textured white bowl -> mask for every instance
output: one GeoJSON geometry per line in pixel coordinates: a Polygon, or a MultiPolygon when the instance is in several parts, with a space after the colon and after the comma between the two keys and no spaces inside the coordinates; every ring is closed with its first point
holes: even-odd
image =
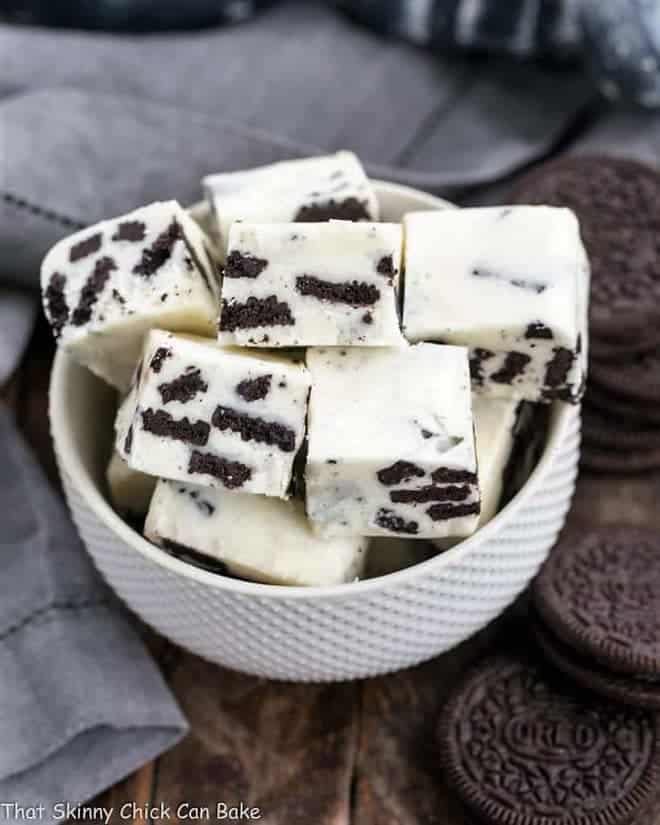
{"type": "MultiPolygon", "coordinates": [[[[542,457],[522,490],[492,521],[471,538],[435,558],[399,572],[358,583],[322,588],[275,587],[222,577],[194,567],[169,556],[139,536],[114,513],[105,496],[104,472],[110,448],[115,393],[62,352],[57,352],[49,390],[51,430],[66,496],[80,534],[101,573],[128,606],[163,635],[201,656],[231,668],[266,677],[302,681],[331,681],[371,676],[411,666],[450,649],[486,625],[517,597],[533,576],[551,548],[564,521],[574,489],[579,454],[580,410],[560,404],[553,405],[546,445],[542,457]]],[[[376,181],[384,220],[398,221],[407,210],[448,207],[448,203],[409,188],[376,181]]],[[[199,206],[193,213],[203,219],[199,206]]]]}

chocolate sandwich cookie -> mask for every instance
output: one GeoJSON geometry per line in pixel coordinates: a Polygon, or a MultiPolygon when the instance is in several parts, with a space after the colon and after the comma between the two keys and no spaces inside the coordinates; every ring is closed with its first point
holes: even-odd
{"type": "Polygon", "coordinates": [[[631,400],[619,394],[615,394],[604,389],[592,379],[588,385],[586,399],[591,407],[607,414],[619,416],[632,423],[633,422],[641,428],[647,428],[651,425],[660,425],[660,405],[642,403],[631,400]]]}
{"type": "Polygon", "coordinates": [[[660,612],[657,607],[660,590],[660,531],[624,526],[603,526],[565,532],[532,585],[533,604],[548,628],[563,642],[611,671],[644,678],[660,679],[660,612]]]}
{"type": "Polygon", "coordinates": [[[580,462],[582,468],[598,473],[608,473],[620,475],[631,475],[653,471],[660,467],[660,450],[641,450],[621,452],[614,450],[601,448],[585,442],[582,448],[580,462]]]}
{"type": "Polygon", "coordinates": [[[534,637],[545,658],[562,673],[586,689],[605,697],[630,706],[660,711],[660,680],[645,680],[615,673],[606,669],[578,654],[560,640],[537,619],[532,624],[534,637]]]}
{"type": "Polygon", "coordinates": [[[622,416],[601,411],[589,404],[583,406],[582,433],[585,445],[620,453],[637,452],[649,452],[660,451],[660,427],[654,427],[647,425],[641,425],[622,416]]]}
{"type": "Polygon", "coordinates": [[[622,825],[642,816],[655,795],[660,774],[660,733],[657,715],[646,711],[598,701],[552,677],[535,660],[512,654],[491,658],[473,671],[453,695],[442,714],[439,729],[441,756],[451,785],[478,821],[495,825],[622,825]]]}
{"type": "Polygon", "coordinates": [[[655,330],[655,342],[660,338],[657,322],[660,318],[660,220],[655,217],[660,196],[660,174],[640,162],[604,156],[565,157],[544,165],[521,179],[512,193],[512,202],[519,203],[546,204],[571,208],[579,217],[583,239],[589,256],[592,273],[590,318],[593,341],[620,342],[623,351],[648,346],[649,330],[655,330]]]}
{"type": "Polygon", "coordinates": [[[660,404],[660,349],[656,349],[651,352],[639,354],[620,362],[605,362],[593,361],[590,367],[593,379],[606,391],[617,393],[631,400],[649,404],[660,404]]]}

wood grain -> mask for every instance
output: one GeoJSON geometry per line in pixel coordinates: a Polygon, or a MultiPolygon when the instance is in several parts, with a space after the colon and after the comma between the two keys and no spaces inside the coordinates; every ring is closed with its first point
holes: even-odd
{"type": "Polygon", "coordinates": [[[242,803],[260,808],[263,825],[348,825],[350,818],[350,788],[357,743],[357,732],[359,688],[356,684],[321,685],[295,684],[267,681],[229,671],[183,653],[169,679],[191,724],[192,734],[159,762],[154,802],[169,805],[174,811],[182,803],[191,802],[213,808],[221,801],[232,807],[242,803]]]}

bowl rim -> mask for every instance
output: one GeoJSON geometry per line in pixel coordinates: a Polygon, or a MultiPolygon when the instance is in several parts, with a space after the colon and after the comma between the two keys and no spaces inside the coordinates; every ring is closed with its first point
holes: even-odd
{"type": "MultiPolygon", "coordinates": [[[[51,432],[60,473],[65,475],[88,507],[104,527],[147,560],[174,574],[211,588],[260,598],[279,600],[342,599],[405,585],[414,579],[429,576],[464,559],[475,548],[490,540],[514,519],[515,515],[534,494],[544,478],[569,430],[576,408],[553,401],[546,442],[542,454],[523,487],[487,524],[453,547],[430,558],[398,571],[368,579],[327,586],[274,585],[231,578],[196,567],[168,554],[131,528],[115,511],[106,497],[84,468],[71,431],[66,425],[65,402],[69,371],[77,362],[62,349],[58,347],[51,372],[49,394],[49,413],[51,432]]],[[[438,209],[454,207],[450,202],[415,188],[379,180],[372,180],[377,194],[412,197],[420,204],[420,209],[438,209]]],[[[189,208],[195,218],[204,213],[204,202],[198,202],[189,208]]]]}

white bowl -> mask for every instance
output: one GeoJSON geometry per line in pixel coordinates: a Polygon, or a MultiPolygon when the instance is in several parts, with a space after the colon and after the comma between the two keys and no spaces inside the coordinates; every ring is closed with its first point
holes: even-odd
{"type": "MultiPolygon", "coordinates": [[[[113,429],[114,392],[60,350],[55,359],[50,388],[51,431],[66,496],[80,534],[101,573],[130,608],[160,633],[197,654],[229,668],[271,678],[305,681],[333,681],[371,676],[411,666],[450,649],[486,625],[517,597],[530,581],[551,548],[564,521],[574,489],[579,453],[579,410],[559,403],[553,405],[545,448],[537,466],[518,495],[484,528],[452,549],[416,566],[374,579],[332,587],[312,588],[279,587],[236,580],[204,571],[169,556],[134,532],[112,509],[104,493],[104,475],[113,429]]],[[[446,202],[412,189],[382,182],[375,182],[384,220],[398,221],[407,210],[449,207],[446,202]]],[[[192,212],[199,218],[200,206],[192,212]]]]}

